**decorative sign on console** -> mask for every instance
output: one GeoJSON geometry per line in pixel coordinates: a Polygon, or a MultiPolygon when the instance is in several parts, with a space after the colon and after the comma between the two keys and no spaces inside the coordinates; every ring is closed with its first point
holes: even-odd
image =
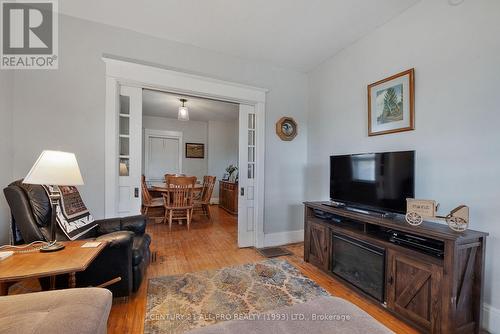
{"type": "Polygon", "coordinates": [[[433,219],[444,219],[452,230],[459,232],[463,232],[467,229],[469,222],[469,209],[466,205],[461,205],[452,210],[447,216],[437,216],[436,212],[439,206],[434,200],[426,200],[407,198],[407,207],[406,220],[410,225],[417,226],[421,224],[424,218],[433,219]]]}
{"type": "Polygon", "coordinates": [[[419,225],[423,222],[423,218],[435,218],[436,211],[438,206],[434,200],[426,200],[407,198],[407,208],[406,221],[411,225],[415,226],[419,225]]]}

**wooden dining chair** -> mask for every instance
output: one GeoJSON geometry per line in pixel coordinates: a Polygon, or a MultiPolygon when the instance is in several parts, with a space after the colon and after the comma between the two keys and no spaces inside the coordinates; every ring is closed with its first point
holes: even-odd
{"type": "Polygon", "coordinates": [[[149,190],[146,183],[145,177],[143,174],[141,177],[142,203],[142,209],[141,211],[143,215],[147,216],[150,208],[161,208],[164,206],[163,203],[163,199],[161,198],[153,198],[153,197],[149,191],[149,190]]]}
{"type": "Polygon", "coordinates": [[[165,174],[164,176],[164,180],[167,185],[168,185],[168,179],[170,178],[179,177],[183,177],[187,175],[184,174],[165,174]]]}
{"type": "Polygon", "coordinates": [[[165,211],[164,222],[165,224],[168,220],[170,230],[171,229],[173,220],[186,220],[188,230],[189,230],[194,207],[193,198],[193,192],[196,181],[196,177],[172,177],[168,179],[167,187],[168,191],[163,195],[165,211]]]}
{"type": "Polygon", "coordinates": [[[164,177],[164,181],[167,186],[168,186],[169,182],[168,182],[170,178],[175,177],[176,177],[176,174],[165,174],[164,177]]]}
{"type": "Polygon", "coordinates": [[[211,222],[210,202],[215,184],[216,180],[216,176],[204,176],[203,181],[203,188],[201,192],[201,196],[194,201],[195,208],[200,208],[203,214],[207,216],[211,222]]]}

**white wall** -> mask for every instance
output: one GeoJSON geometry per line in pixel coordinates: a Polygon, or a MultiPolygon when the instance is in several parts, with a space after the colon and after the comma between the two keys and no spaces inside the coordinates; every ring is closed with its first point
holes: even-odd
{"type": "MultiPolygon", "coordinates": [[[[208,138],[208,123],[199,121],[180,121],[176,119],[163,117],[143,116],[143,128],[146,129],[173,131],[178,131],[183,133],[182,154],[182,172],[187,175],[195,176],[199,179],[202,179],[204,175],[207,175],[208,167],[207,150],[208,138]],[[186,158],[185,153],[185,143],[201,143],[205,144],[205,159],[200,159],[186,158]]],[[[143,148],[143,162],[145,155],[145,151],[143,148]]]]}
{"type": "Polygon", "coordinates": [[[1,192],[0,197],[0,245],[5,244],[9,242],[9,234],[10,212],[8,205],[3,194],[3,190],[9,183],[13,181],[12,176],[12,122],[13,100],[12,96],[13,84],[13,72],[4,70],[0,72],[0,158],[0,188],[1,192]]]}
{"type": "Polygon", "coordinates": [[[264,227],[266,233],[301,229],[303,223],[301,202],[304,196],[304,176],[306,161],[306,138],[307,76],[301,73],[214,52],[125,30],[62,15],[59,21],[59,70],[49,71],[18,71],[15,78],[14,149],[14,175],[19,178],[25,175],[41,151],[50,148],[76,152],[85,182],[80,189],[88,207],[98,219],[104,215],[104,143],[105,67],[101,57],[105,53],[226,80],[269,89],[266,108],[266,149],[264,227]],[[295,117],[302,131],[293,142],[281,142],[274,133],[274,123],[284,115],[295,117]]]}
{"type": "Polygon", "coordinates": [[[424,0],[393,20],[325,62],[310,74],[310,105],[309,109],[307,198],[317,200],[328,199],[328,157],[332,154],[413,149],[417,150],[416,177],[416,197],[435,199],[441,203],[441,215],[461,203],[471,206],[471,228],[489,232],[486,262],[485,302],[492,305],[493,311],[485,314],[490,330],[500,331],[499,313],[500,303],[500,262],[494,258],[500,251],[500,225],[498,219],[498,211],[500,200],[500,110],[500,1],[484,0],[466,1],[460,6],[449,6],[446,1],[424,0]],[[416,131],[373,137],[367,137],[367,110],[366,85],[412,67],[415,67],[416,131]]]}
{"type": "MultiPolygon", "coordinates": [[[[227,167],[232,164],[238,166],[238,149],[239,143],[238,130],[239,124],[237,119],[232,121],[208,121],[208,174],[217,177],[217,181],[221,180],[227,167]]],[[[212,200],[218,200],[219,196],[219,187],[217,182],[212,195],[212,200]]]]}

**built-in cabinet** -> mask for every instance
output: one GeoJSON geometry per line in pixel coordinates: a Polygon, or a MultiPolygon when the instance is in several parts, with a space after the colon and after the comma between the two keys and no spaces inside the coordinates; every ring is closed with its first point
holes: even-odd
{"type": "MultiPolygon", "coordinates": [[[[373,301],[424,333],[481,333],[482,292],[484,276],[484,258],[487,233],[470,230],[460,233],[453,231],[443,224],[425,222],[417,228],[406,223],[403,216],[387,218],[380,215],[365,214],[333,206],[328,202],[306,202],[305,206],[304,237],[304,259],[373,301]],[[352,280],[345,279],[336,274],[334,266],[346,267],[353,252],[343,258],[339,264],[335,261],[339,247],[334,244],[338,240],[356,241],[362,249],[359,254],[367,250],[366,245],[373,245],[385,259],[385,270],[371,270],[371,274],[378,273],[382,287],[382,298],[374,298],[375,294],[370,292],[370,285],[364,290],[352,280]],[[396,243],[389,237],[393,232],[418,236],[442,246],[442,253],[432,254],[419,249],[396,243]]],[[[363,270],[355,269],[354,277],[360,277],[361,284],[370,276],[363,276],[363,270]]]]}

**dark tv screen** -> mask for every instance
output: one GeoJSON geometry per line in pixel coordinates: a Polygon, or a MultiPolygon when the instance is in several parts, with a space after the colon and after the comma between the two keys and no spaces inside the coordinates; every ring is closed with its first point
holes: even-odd
{"type": "Polygon", "coordinates": [[[332,201],[344,203],[349,206],[402,213],[406,212],[406,198],[414,198],[414,169],[415,151],[403,151],[399,152],[374,153],[330,156],[330,197],[332,201]]]}

